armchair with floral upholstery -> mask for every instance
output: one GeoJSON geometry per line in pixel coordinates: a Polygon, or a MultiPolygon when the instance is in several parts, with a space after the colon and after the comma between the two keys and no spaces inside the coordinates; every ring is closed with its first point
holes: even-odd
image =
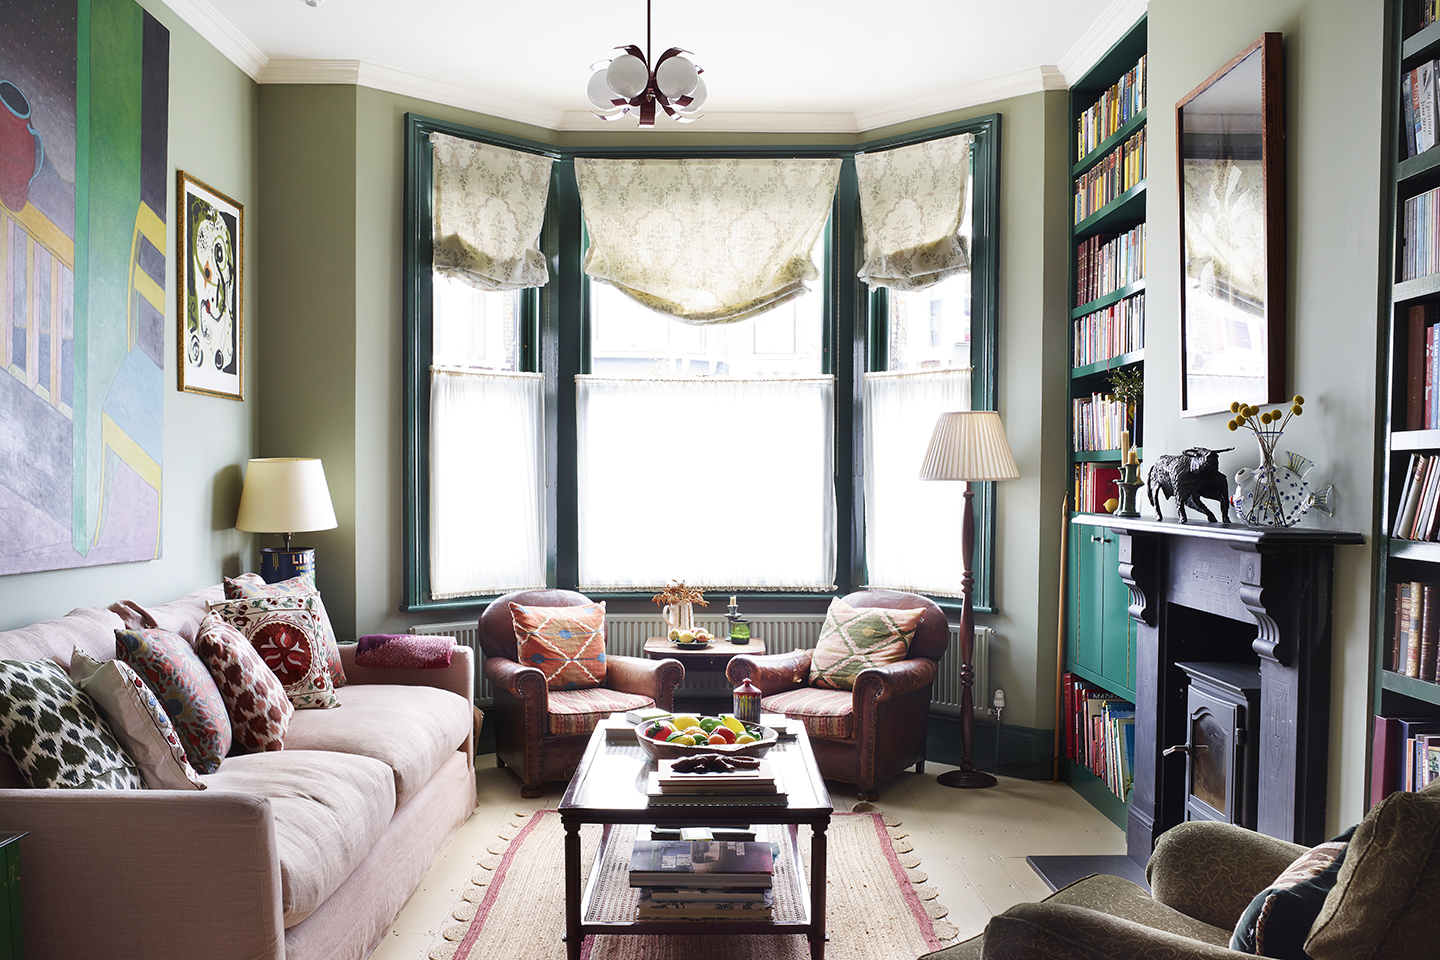
{"type": "Polygon", "coordinates": [[[605,674],[601,685],[572,689],[551,689],[541,668],[519,662],[519,645],[511,604],[529,608],[574,608],[592,604],[584,595],[568,590],[543,589],[516,592],[499,597],[486,608],[479,621],[480,644],[484,654],[483,675],[490,681],[494,702],[489,715],[495,724],[497,763],[511,768],[520,779],[523,797],[538,797],[546,783],[566,781],[572,776],[596,725],[610,713],[652,706],[671,710],[674,690],[684,677],[684,667],[674,658],[656,661],[601,653],[605,674]]]}

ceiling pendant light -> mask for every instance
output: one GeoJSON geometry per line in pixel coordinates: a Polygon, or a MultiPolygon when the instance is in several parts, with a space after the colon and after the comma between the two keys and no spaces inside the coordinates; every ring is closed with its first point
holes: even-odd
{"type": "MultiPolygon", "coordinates": [[[[651,67],[645,50],[633,45],[615,48],[624,51],[623,55],[596,63],[586,90],[588,98],[601,112],[596,115],[605,120],[616,120],[635,111],[640,128],[654,127],[657,106],[677,122],[690,122],[698,118],[698,110],[705,100],[707,92],[701,74],[703,70],[682,54],[690,52],[677,47],[668,48],[651,67]]],[[[651,48],[650,0],[647,0],[647,50],[651,48]]]]}

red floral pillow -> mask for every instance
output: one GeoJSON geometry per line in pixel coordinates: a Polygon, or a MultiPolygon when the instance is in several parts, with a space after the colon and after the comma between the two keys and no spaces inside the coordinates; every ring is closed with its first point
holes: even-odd
{"type": "Polygon", "coordinates": [[[243,599],[263,597],[313,596],[316,602],[315,611],[323,628],[323,644],[328,668],[334,688],[344,687],[346,680],[335,634],[311,573],[274,583],[266,583],[259,574],[248,573],[236,578],[224,578],[224,593],[227,600],[243,599]]]}
{"type": "Polygon", "coordinates": [[[518,647],[518,660],[522,665],[538,667],[546,675],[548,689],[576,689],[603,686],[606,674],[605,633],[605,606],[603,602],[570,607],[525,606],[511,602],[510,606],[518,647]]]}
{"type": "Polygon", "coordinates": [[[335,696],[323,646],[323,630],[315,611],[315,597],[265,597],[212,603],[210,609],[247,639],[281,683],[295,709],[340,707],[340,700],[335,696]]]}
{"type": "Polygon", "coordinates": [[[196,650],[216,683],[230,718],[234,739],[251,752],[283,750],[283,740],[294,711],[281,682],[255,649],[239,631],[213,613],[206,616],[198,629],[196,650]]]}

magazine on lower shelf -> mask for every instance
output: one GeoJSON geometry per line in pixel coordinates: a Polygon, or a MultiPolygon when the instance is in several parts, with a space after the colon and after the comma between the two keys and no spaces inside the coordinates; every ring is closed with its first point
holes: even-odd
{"type": "MultiPolygon", "coordinates": [[[[773,918],[773,895],[771,890],[755,891],[761,894],[759,899],[732,899],[720,898],[683,900],[673,899],[661,899],[655,896],[658,891],[643,887],[637,906],[637,916],[641,918],[662,919],[718,919],[761,920],[773,918]]],[[[705,891],[690,891],[698,895],[705,891]]]]}
{"type": "Polygon", "coordinates": [[[652,887],[656,886],[694,888],[733,887],[768,888],[771,882],[776,851],[774,845],[765,842],[729,841],[637,840],[632,847],[629,881],[631,887],[652,887]]]}

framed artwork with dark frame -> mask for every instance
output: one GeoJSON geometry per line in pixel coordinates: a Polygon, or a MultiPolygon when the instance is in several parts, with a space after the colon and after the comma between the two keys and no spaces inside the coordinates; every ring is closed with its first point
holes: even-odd
{"type": "Polygon", "coordinates": [[[1182,413],[1188,417],[1227,411],[1233,400],[1258,405],[1286,400],[1286,293],[1284,91],[1281,34],[1267,32],[1175,105],[1180,210],[1182,413]]]}
{"type": "Polygon", "coordinates": [[[243,362],[244,334],[243,306],[244,218],[242,205],[185,172],[177,170],[178,241],[178,388],[183,391],[243,400],[243,362]]]}

